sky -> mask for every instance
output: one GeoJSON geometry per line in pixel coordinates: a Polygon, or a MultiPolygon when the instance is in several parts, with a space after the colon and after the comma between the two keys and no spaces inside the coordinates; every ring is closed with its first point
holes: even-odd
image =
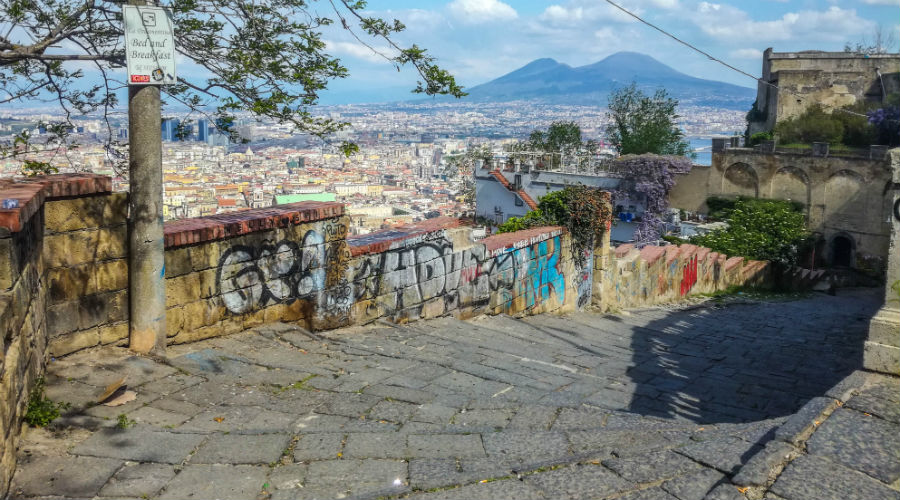
{"type": "MultiPolygon", "coordinates": [[[[531,0],[369,0],[369,14],[402,21],[408,29],[395,37],[404,45],[415,43],[425,48],[467,88],[484,83],[520,67],[537,58],[548,57],[573,66],[591,64],[621,50],[648,54],[680,71],[695,76],[755,88],[755,81],[706,58],[634,19],[601,0],[573,0],[558,2],[531,0]]],[[[761,74],[762,51],[771,46],[776,52],[807,50],[841,51],[846,43],[870,40],[878,27],[900,40],[900,0],[863,0],[852,2],[833,0],[784,1],[780,0],[729,1],[665,0],[616,0],[620,5],[676,36],[753,75],[761,74]]],[[[416,80],[415,72],[403,70],[399,72],[340,28],[325,33],[329,53],[340,58],[351,72],[349,78],[333,82],[320,101],[324,104],[414,99],[409,93],[416,80]]]]}

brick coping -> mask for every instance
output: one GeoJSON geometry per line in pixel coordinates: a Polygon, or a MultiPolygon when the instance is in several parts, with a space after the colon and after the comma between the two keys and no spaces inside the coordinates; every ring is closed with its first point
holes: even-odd
{"type": "Polygon", "coordinates": [[[30,178],[12,178],[0,179],[0,200],[13,199],[18,201],[18,208],[6,209],[0,208],[0,229],[5,229],[10,232],[19,232],[46,200],[106,193],[111,193],[112,183],[110,176],[86,173],[70,173],[49,175],[30,178]]]}
{"type": "Polygon", "coordinates": [[[233,237],[251,233],[344,216],[344,204],[336,202],[305,201],[294,203],[188,219],[183,219],[165,223],[164,230],[165,249],[167,249],[233,237]]]}
{"type": "Polygon", "coordinates": [[[439,217],[433,219],[407,224],[362,235],[349,236],[347,240],[352,256],[381,253],[394,248],[411,239],[419,239],[428,234],[468,225],[468,221],[451,217],[439,217]]]}

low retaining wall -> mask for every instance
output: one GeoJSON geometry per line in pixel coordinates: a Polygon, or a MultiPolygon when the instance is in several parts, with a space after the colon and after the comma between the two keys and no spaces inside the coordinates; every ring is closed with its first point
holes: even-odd
{"type": "Polygon", "coordinates": [[[688,296],[721,291],[733,286],[772,287],[775,281],[772,265],[766,261],[747,260],[742,257],[729,257],[706,248],[688,244],[664,246],[646,246],[640,249],[628,244],[611,249],[607,257],[608,263],[603,266],[600,298],[595,302],[604,311],[632,308],[679,301],[688,296]]]}

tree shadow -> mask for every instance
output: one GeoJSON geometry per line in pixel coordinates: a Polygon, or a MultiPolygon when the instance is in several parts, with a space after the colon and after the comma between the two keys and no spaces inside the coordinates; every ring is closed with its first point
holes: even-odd
{"type": "Polygon", "coordinates": [[[627,376],[636,386],[628,410],[636,413],[702,423],[749,422],[793,414],[810,399],[821,395],[853,371],[861,368],[864,343],[870,319],[881,305],[879,289],[844,289],[835,296],[818,295],[798,300],[774,302],[736,303],[706,306],[691,310],[665,314],[644,323],[640,314],[628,322],[634,326],[631,342],[633,366],[627,369],[627,376]]]}

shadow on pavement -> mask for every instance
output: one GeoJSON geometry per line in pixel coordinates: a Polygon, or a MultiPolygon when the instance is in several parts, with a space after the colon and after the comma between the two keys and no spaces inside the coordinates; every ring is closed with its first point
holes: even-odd
{"type": "Polygon", "coordinates": [[[862,364],[862,356],[869,320],[880,306],[878,289],[844,289],[835,296],[817,295],[797,300],[778,302],[732,303],[724,306],[716,305],[663,315],[658,319],[641,324],[638,315],[632,337],[633,366],[627,370],[627,375],[636,386],[629,410],[640,414],[687,420],[700,423],[748,422],[793,414],[811,398],[821,395],[862,364]]]}

